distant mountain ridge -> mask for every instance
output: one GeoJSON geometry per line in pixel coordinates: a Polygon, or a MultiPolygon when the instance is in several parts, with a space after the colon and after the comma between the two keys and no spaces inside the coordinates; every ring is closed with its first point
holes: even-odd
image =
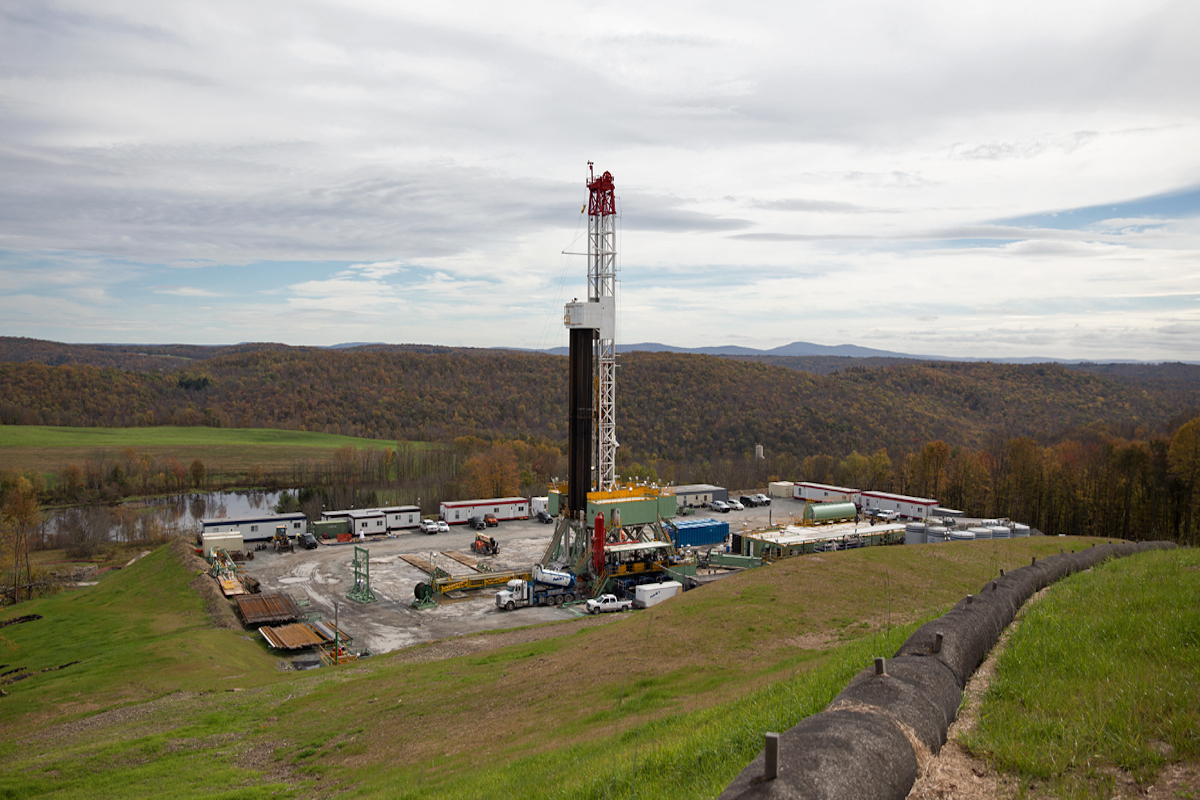
{"type": "MultiPolygon", "coordinates": [[[[730,345],[687,348],[652,342],[617,344],[618,353],[637,352],[660,352],[728,356],[743,356],[760,357],[765,356],[800,357],[827,356],[845,358],[880,359],[898,359],[906,361],[984,362],[1008,364],[1058,363],[1063,364],[1112,363],[1146,364],[1173,363],[1156,361],[1066,359],[1042,356],[1011,358],[979,357],[962,357],[912,354],[870,348],[847,344],[831,346],[799,341],[775,348],[761,349],[730,345]]],[[[569,350],[565,346],[539,351],[557,355],[566,355],[569,350]]],[[[1196,361],[1180,363],[1200,364],[1196,361]]]]}

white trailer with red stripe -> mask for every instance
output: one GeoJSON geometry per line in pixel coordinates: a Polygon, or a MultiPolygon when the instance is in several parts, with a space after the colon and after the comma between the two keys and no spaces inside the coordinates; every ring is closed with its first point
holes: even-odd
{"type": "Polygon", "coordinates": [[[908,496],[876,491],[862,491],[861,496],[861,510],[868,514],[878,511],[893,511],[902,519],[922,520],[933,515],[934,510],[938,505],[938,501],[934,499],[908,496]]]}
{"type": "Polygon", "coordinates": [[[439,506],[440,518],[450,524],[466,524],[473,517],[493,514],[498,521],[524,519],[528,519],[530,515],[530,501],[523,497],[510,497],[487,499],[442,502],[439,506]]]}

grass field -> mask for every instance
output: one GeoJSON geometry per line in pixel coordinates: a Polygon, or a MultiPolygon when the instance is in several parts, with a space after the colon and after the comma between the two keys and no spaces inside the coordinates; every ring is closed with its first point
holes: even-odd
{"type": "Polygon", "coordinates": [[[55,472],[70,463],[81,464],[103,452],[113,457],[126,447],[133,447],[140,453],[156,456],[173,456],[183,464],[200,457],[215,473],[243,473],[252,466],[258,466],[269,472],[282,472],[300,460],[325,460],[336,448],[382,449],[396,447],[396,442],[319,433],[268,429],[227,429],[200,427],[84,428],[34,426],[0,426],[0,469],[48,473],[55,472]]]}
{"type": "Polygon", "coordinates": [[[1046,598],[1030,608],[999,659],[997,674],[981,707],[980,724],[970,741],[971,749],[990,758],[1000,769],[1020,775],[1024,786],[1032,779],[1047,785],[1052,796],[1074,798],[1112,797],[1115,768],[1132,774],[1140,785],[1150,784],[1164,763],[1200,758],[1200,551],[1186,549],[1109,562],[1060,582],[1046,598]]]}
{"type": "Polygon", "coordinates": [[[194,577],[165,549],[102,580],[99,586],[6,609],[5,617],[38,612],[45,619],[0,629],[10,644],[0,651],[0,662],[34,671],[79,662],[8,686],[0,711],[0,797],[189,797],[328,796],[342,791],[363,797],[712,797],[754,756],[765,730],[788,727],[824,705],[874,655],[890,655],[913,626],[940,613],[998,573],[1060,550],[1064,539],[1031,538],[939,546],[871,548],[803,557],[732,577],[667,603],[591,629],[562,623],[560,636],[432,662],[405,651],[313,673],[282,673],[258,636],[213,629],[189,583],[194,577]]]}

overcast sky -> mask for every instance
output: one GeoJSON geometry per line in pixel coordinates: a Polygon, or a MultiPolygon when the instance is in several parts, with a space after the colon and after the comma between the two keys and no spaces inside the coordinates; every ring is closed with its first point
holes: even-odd
{"type": "Polygon", "coordinates": [[[73,342],[224,343],[268,340],[300,345],[370,342],[545,348],[566,344],[562,304],[587,292],[584,246],[587,161],[614,175],[619,199],[619,341],[771,348],[797,340],[951,356],[1200,361],[1200,2],[1077,2],[838,2],[604,3],[204,2],[5,0],[0,18],[0,334],[73,342]]]}

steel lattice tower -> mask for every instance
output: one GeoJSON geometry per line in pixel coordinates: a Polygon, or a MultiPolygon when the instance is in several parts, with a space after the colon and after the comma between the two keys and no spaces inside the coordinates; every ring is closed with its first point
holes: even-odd
{"type": "Polygon", "coordinates": [[[601,326],[594,344],[594,360],[598,395],[596,405],[595,489],[601,491],[612,491],[616,482],[616,453],[619,446],[616,436],[616,355],[615,351],[616,225],[615,191],[613,176],[607,171],[597,178],[589,161],[588,250],[589,280],[589,302],[598,302],[601,308],[601,326]]]}

